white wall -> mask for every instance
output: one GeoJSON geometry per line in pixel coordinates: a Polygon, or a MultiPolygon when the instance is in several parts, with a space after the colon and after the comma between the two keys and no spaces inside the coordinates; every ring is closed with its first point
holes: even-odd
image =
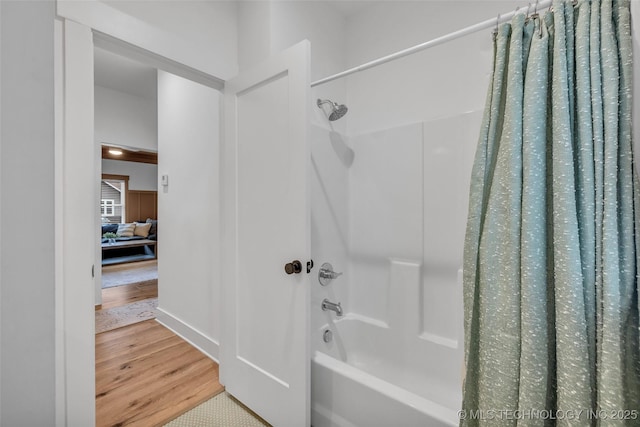
{"type": "MultiPolygon", "coordinates": [[[[347,77],[347,97],[350,110],[347,118],[348,134],[353,135],[360,133],[386,129],[393,126],[415,123],[430,119],[446,117],[483,108],[492,61],[493,49],[491,30],[485,30],[410,56],[347,77]]],[[[384,56],[493,17],[500,13],[513,11],[517,5],[527,7],[527,2],[499,1],[432,1],[426,2],[395,1],[379,3],[367,10],[350,18],[347,27],[347,59],[350,67],[384,56]]]]}
{"type": "Polygon", "coordinates": [[[130,16],[135,17],[155,27],[167,31],[173,35],[173,42],[184,41],[188,42],[189,53],[197,54],[199,58],[192,58],[192,62],[187,64],[221,78],[228,79],[237,73],[237,14],[235,2],[223,1],[205,1],[201,0],[152,2],[146,1],[126,1],[117,0],[104,2],[108,5],[130,16]],[[195,67],[196,59],[200,65],[195,67]]]}
{"type": "Polygon", "coordinates": [[[264,60],[270,55],[283,50],[305,39],[309,40],[312,45],[311,68],[311,79],[316,80],[329,74],[342,70],[346,64],[344,44],[345,28],[345,18],[329,2],[317,1],[270,1],[242,1],[238,3],[239,57],[240,68],[247,68],[264,60]]]}
{"type": "Polygon", "coordinates": [[[95,140],[98,144],[105,143],[138,148],[148,151],[157,151],[157,102],[153,99],[148,99],[108,88],[95,85],[95,140]]]}
{"type": "Polygon", "coordinates": [[[158,187],[158,169],[157,165],[144,163],[103,159],[102,162],[102,174],[124,175],[129,176],[129,190],[150,191],[157,191],[158,187]]]}
{"type": "Polygon", "coordinates": [[[218,358],[218,342],[220,331],[220,175],[220,143],[219,106],[221,97],[218,91],[159,70],[158,79],[159,148],[158,175],[168,175],[169,185],[160,187],[158,194],[159,241],[158,246],[159,320],[199,347],[213,358],[218,358]]]}
{"type": "MultiPolygon", "coordinates": [[[[240,1],[238,17],[239,43],[238,47],[240,68],[245,69],[263,60],[272,54],[276,53],[307,39],[311,44],[311,80],[313,81],[344,70],[347,64],[346,57],[346,19],[330,2],[320,1],[273,1],[269,2],[259,1],[240,1]]],[[[312,99],[327,98],[343,103],[346,96],[346,81],[343,79],[312,89],[312,99]]],[[[341,131],[345,130],[345,122],[328,123],[325,113],[314,106],[312,112],[312,123],[323,128],[341,131]]]]}
{"type": "Polygon", "coordinates": [[[238,61],[239,69],[242,70],[263,60],[270,54],[271,48],[271,2],[265,1],[237,1],[238,13],[238,61]]]}
{"type": "Polygon", "coordinates": [[[312,81],[341,70],[346,65],[344,45],[346,19],[328,3],[317,1],[302,2],[298,1],[273,1],[271,5],[271,32],[270,43],[271,53],[279,52],[297,43],[302,40],[307,39],[312,43],[311,62],[311,77],[312,81]]]}
{"type": "Polygon", "coordinates": [[[57,11],[59,15],[88,26],[106,34],[224,80],[228,79],[237,74],[237,19],[235,2],[225,1],[187,1],[171,0],[159,2],[141,1],[91,1],[57,0],[57,11]]]}
{"type": "Polygon", "coordinates": [[[0,296],[0,425],[7,426],[53,425],[55,421],[55,366],[54,267],[54,124],[53,68],[54,3],[46,1],[23,2],[19,1],[1,1],[0,6],[0,89],[1,93],[0,118],[0,296]]]}

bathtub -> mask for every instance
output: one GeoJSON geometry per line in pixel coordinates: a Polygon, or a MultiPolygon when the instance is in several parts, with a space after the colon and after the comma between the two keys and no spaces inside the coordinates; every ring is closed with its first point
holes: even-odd
{"type": "Polygon", "coordinates": [[[321,342],[313,356],[311,364],[311,423],[313,427],[419,427],[458,426],[457,412],[461,401],[461,388],[460,383],[462,359],[462,353],[457,343],[426,336],[407,337],[397,335],[383,322],[349,313],[344,317],[317,330],[313,337],[316,343],[321,342]],[[325,344],[322,339],[322,333],[327,329],[332,330],[333,340],[325,344]]]}

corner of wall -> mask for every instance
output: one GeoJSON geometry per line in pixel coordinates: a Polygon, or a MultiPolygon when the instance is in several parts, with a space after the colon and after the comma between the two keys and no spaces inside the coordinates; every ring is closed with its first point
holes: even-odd
{"type": "Polygon", "coordinates": [[[242,1],[237,2],[238,14],[238,65],[240,70],[245,69],[265,59],[269,56],[271,48],[271,21],[272,9],[271,2],[265,1],[242,1]]]}
{"type": "Polygon", "coordinates": [[[219,343],[194,327],[161,307],[158,307],[158,314],[155,320],[169,329],[202,352],[217,363],[219,363],[219,343]]]}

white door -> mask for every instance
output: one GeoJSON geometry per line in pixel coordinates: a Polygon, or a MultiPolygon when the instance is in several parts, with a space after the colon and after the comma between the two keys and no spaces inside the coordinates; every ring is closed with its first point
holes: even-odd
{"type": "Polygon", "coordinates": [[[310,366],[309,335],[310,281],[307,272],[310,250],[310,215],[307,172],[310,160],[308,141],[308,123],[310,100],[309,43],[304,41],[229,81],[225,85],[225,123],[224,186],[227,192],[223,228],[226,255],[223,273],[223,336],[221,342],[221,380],[227,391],[274,426],[309,426],[310,366]],[[286,274],[285,265],[300,260],[301,273],[286,274]]]}

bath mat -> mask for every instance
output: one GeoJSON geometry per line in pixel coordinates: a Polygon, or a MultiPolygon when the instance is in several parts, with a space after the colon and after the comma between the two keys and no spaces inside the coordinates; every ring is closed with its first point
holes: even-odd
{"type": "Polygon", "coordinates": [[[145,320],[154,319],[156,316],[156,310],[158,302],[157,298],[150,298],[121,306],[95,311],[96,334],[108,331],[140,322],[145,320]]]}
{"type": "Polygon", "coordinates": [[[270,425],[258,417],[232,397],[227,392],[223,392],[208,400],[165,425],[165,427],[266,427],[270,427],[270,425]]]}
{"type": "Polygon", "coordinates": [[[106,288],[153,280],[158,278],[157,261],[154,261],[150,263],[134,263],[123,265],[103,267],[102,272],[102,289],[106,288]]]}

